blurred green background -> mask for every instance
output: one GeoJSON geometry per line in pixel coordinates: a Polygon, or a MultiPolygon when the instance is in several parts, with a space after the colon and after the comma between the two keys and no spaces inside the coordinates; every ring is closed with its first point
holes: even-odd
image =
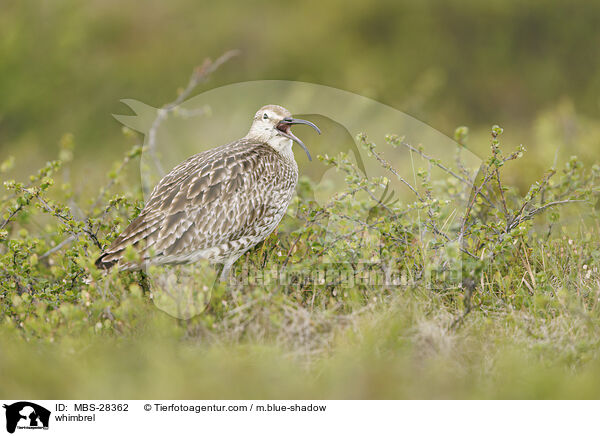
{"type": "Polygon", "coordinates": [[[600,2],[580,0],[569,2],[535,0],[527,2],[505,0],[344,2],[340,0],[295,2],[200,2],[188,0],[134,2],[125,0],[56,0],[51,2],[27,0],[15,2],[3,1],[0,16],[0,156],[16,155],[19,172],[25,174],[56,155],[59,138],[66,132],[74,133],[78,147],[78,159],[87,174],[106,171],[104,166],[87,164],[93,158],[95,164],[117,159],[127,147],[112,113],[128,113],[118,100],[132,97],[157,107],[174,99],[177,89],[186,84],[192,69],[206,57],[215,58],[228,49],[239,48],[242,54],[222,67],[199,91],[225,84],[256,79],[279,79],[305,81],[337,87],[376,99],[420,119],[450,136],[459,124],[471,127],[470,148],[487,153],[489,127],[496,122],[506,128],[505,144],[524,144],[532,151],[529,163],[542,169],[553,162],[556,147],[548,141],[558,135],[563,143],[575,145],[567,153],[578,152],[584,159],[593,160],[600,148],[600,129],[596,121],[600,113],[600,2]]]}
{"type": "MultiPolygon", "coordinates": [[[[304,81],[339,88],[378,100],[421,120],[451,137],[457,126],[470,126],[468,146],[481,156],[489,156],[490,128],[495,123],[505,128],[501,145],[510,151],[522,143],[529,149],[524,159],[505,171],[508,185],[516,183],[523,191],[548,167],[576,153],[588,164],[597,163],[600,147],[600,1],[504,0],[346,2],[339,0],[294,2],[232,2],[97,0],[0,0],[0,162],[13,155],[17,164],[4,178],[24,179],[48,160],[57,158],[62,135],[73,133],[76,145],[74,162],[65,171],[78,186],[73,190],[96,192],[106,183],[106,173],[139,138],[126,136],[112,114],[130,113],[118,100],[129,97],[158,107],[174,99],[196,65],[234,48],[242,53],[221,67],[197,92],[232,83],[268,79],[304,81]]],[[[593,261],[582,250],[571,259],[562,255],[573,243],[565,234],[547,267],[569,270],[551,274],[581,281],[576,294],[566,285],[557,284],[557,298],[528,292],[521,281],[519,293],[529,296],[522,308],[503,307],[491,315],[477,310],[457,334],[441,329],[456,316],[437,295],[427,292],[400,294],[392,304],[381,304],[381,314],[367,312],[360,322],[324,313],[299,310],[286,312],[288,294],[261,303],[255,313],[277,327],[266,333],[267,340],[246,344],[240,340],[248,318],[243,310],[219,332],[179,326],[127,287],[120,290],[124,302],[112,310],[131,324],[93,323],[75,303],[47,311],[54,321],[46,323],[43,312],[25,326],[6,322],[1,333],[0,372],[12,375],[0,387],[0,394],[31,396],[175,397],[468,398],[596,398],[600,389],[598,350],[600,301],[588,281],[593,261]],[[316,348],[325,357],[307,368],[288,357],[306,354],[307,362],[316,348]],[[60,338],[61,347],[20,341],[21,335],[36,337],[40,331],[42,340],[60,338]],[[32,374],[42,374],[49,364],[60,369],[33,383],[32,374]],[[115,341],[91,341],[105,331],[117,332],[115,341]],[[580,288],[594,307],[578,306],[580,288]],[[321,344],[302,343],[309,336],[321,344]]],[[[133,185],[122,190],[131,194],[140,183],[136,168],[127,168],[133,185]]],[[[87,299],[101,310],[112,302],[85,294],[87,299]]],[[[29,311],[29,300],[19,299],[17,310],[29,311]]]]}

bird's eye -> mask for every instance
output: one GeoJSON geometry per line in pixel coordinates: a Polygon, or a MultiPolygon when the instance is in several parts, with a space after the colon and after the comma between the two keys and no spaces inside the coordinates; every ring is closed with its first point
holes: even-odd
{"type": "Polygon", "coordinates": [[[266,112],[265,114],[264,112],[263,119],[268,119],[269,118],[266,112]]]}

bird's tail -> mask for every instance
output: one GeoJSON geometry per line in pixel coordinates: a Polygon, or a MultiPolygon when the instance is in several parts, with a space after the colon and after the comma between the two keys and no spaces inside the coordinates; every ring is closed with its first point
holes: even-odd
{"type": "Polygon", "coordinates": [[[116,263],[117,265],[120,256],[114,256],[115,253],[107,253],[105,252],[98,257],[95,262],[95,266],[99,269],[110,270],[116,263]]]}

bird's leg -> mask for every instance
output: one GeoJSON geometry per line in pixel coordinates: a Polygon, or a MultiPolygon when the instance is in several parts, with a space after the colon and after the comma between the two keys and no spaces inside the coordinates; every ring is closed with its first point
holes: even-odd
{"type": "Polygon", "coordinates": [[[220,274],[219,279],[220,282],[228,285],[232,288],[237,289],[241,289],[243,286],[243,280],[238,280],[238,278],[230,274],[231,268],[236,261],[241,257],[241,254],[238,254],[228,259],[223,263],[223,267],[220,274]]]}
{"type": "Polygon", "coordinates": [[[151,291],[151,287],[148,275],[142,270],[139,271],[140,275],[140,284],[144,293],[149,295],[151,291]]]}
{"type": "Polygon", "coordinates": [[[229,260],[228,260],[223,263],[223,266],[220,273],[219,280],[220,282],[227,283],[229,278],[231,267],[233,263],[229,260]]]}

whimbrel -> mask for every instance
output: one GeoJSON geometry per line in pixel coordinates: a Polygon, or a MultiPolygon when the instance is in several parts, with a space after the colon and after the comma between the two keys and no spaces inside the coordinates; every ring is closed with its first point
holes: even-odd
{"type": "Polygon", "coordinates": [[[239,140],[195,155],[178,165],[157,184],[143,210],[101,255],[96,261],[96,267],[108,269],[117,263],[122,269],[139,269],[147,265],[158,265],[191,263],[202,259],[223,264],[221,279],[227,278],[230,269],[237,259],[272,233],[282,219],[294,194],[298,176],[298,167],[292,151],[292,141],[298,143],[312,160],[308,148],[290,131],[293,124],[307,124],[320,133],[317,126],[309,121],[293,118],[287,109],[276,105],[266,105],[255,114],[249,133],[239,140]],[[130,245],[139,251],[140,261],[134,262],[124,259],[125,251],[130,245]]]}

